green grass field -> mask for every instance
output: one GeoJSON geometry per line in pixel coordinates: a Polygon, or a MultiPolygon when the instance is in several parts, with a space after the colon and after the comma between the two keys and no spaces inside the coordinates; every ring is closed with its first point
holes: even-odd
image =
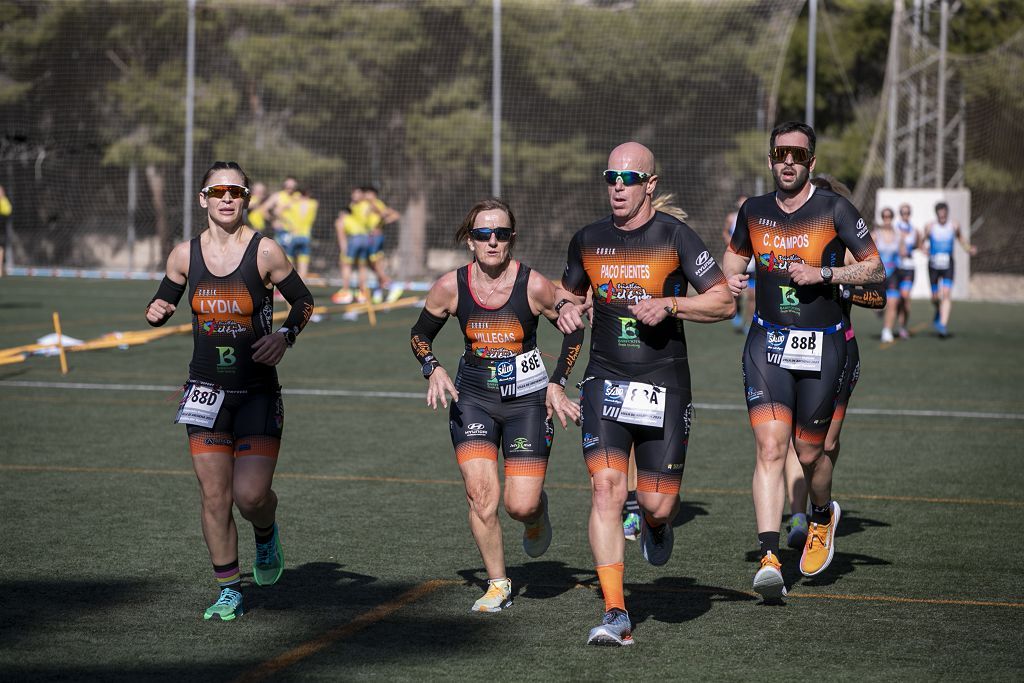
{"type": "MultiPolygon", "coordinates": [[[[232,623],[204,622],[200,614],[217,595],[200,529],[198,493],[182,428],[171,423],[192,347],[185,334],[129,349],[70,353],[71,373],[61,377],[56,357],[0,367],[2,538],[0,594],[0,671],[4,680],[243,680],[550,680],[681,679],[1020,680],[1024,674],[1024,552],[1020,543],[1024,495],[1024,377],[1017,362],[1024,321],[1022,307],[956,303],[949,340],[941,341],[930,333],[930,305],[918,302],[915,338],[883,348],[877,340],[879,320],[867,310],[855,313],[864,367],[846,423],[834,489],[844,511],[833,565],[819,581],[799,577],[796,552],[782,554],[791,595],[784,606],[762,606],[751,592],[757,542],[749,490],[754,444],[742,401],[741,340],[729,324],[687,326],[696,410],[673,558],[661,569],[645,564],[635,543],[627,544],[626,581],[636,647],[625,649],[586,648],[585,638],[603,610],[585,532],[590,492],[576,428],[558,432],[547,477],[555,538],[546,556],[531,562],[520,547],[521,527],[503,515],[508,569],[517,591],[514,608],[494,616],[468,613],[485,577],[466,520],[466,505],[444,415],[432,412],[420,397],[426,387],[407,345],[415,308],[381,314],[377,328],[335,316],[307,328],[280,368],[288,418],[275,488],[288,568],[277,586],[246,588],[247,615],[232,623]]],[[[143,311],[156,283],[7,278],[0,281],[0,348],[29,343],[51,331],[51,312],[60,311],[65,333],[85,340],[110,331],[144,329],[143,311]]],[[[462,341],[450,323],[436,345],[443,362],[453,367],[462,341]]],[[[240,560],[247,575],[253,558],[252,534],[240,523],[240,560]]],[[[541,347],[557,350],[553,329],[543,326],[541,347]]]]}

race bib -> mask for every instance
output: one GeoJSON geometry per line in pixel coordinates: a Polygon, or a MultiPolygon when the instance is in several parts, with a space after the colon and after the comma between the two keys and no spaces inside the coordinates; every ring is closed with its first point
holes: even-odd
{"type": "Polygon", "coordinates": [[[212,429],[224,401],[225,393],[220,389],[192,382],[188,382],[174,422],[181,424],[189,424],[212,429]]]}
{"type": "Polygon", "coordinates": [[[602,408],[602,417],[613,421],[655,427],[662,427],[664,423],[664,416],[667,393],[664,388],[648,384],[636,382],[604,380],[604,396],[602,408]]]}
{"type": "Polygon", "coordinates": [[[786,369],[820,372],[821,368],[822,351],[824,334],[820,331],[806,330],[769,330],[766,345],[767,360],[769,364],[776,365],[786,369]]]}
{"type": "Polygon", "coordinates": [[[548,376],[540,353],[538,349],[533,350],[519,355],[512,359],[499,361],[496,365],[495,371],[502,400],[527,395],[546,388],[548,383],[548,376]]]}
{"type": "Polygon", "coordinates": [[[951,254],[947,253],[933,253],[930,261],[932,269],[941,270],[948,269],[951,262],[951,254]]]}

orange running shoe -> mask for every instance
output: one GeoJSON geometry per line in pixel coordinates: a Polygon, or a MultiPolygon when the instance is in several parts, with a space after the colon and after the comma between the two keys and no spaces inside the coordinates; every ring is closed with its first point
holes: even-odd
{"type": "Polygon", "coordinates": [[[809,525],[808,535],[800,561],[800,570],[803,575],[810,577],[816,576],[825,570],[833,559],[835,534],[841,515],[840,507],[837,502],[831,501],[831,521],[827,524],[819,524],[812,521],[809,525]]]}

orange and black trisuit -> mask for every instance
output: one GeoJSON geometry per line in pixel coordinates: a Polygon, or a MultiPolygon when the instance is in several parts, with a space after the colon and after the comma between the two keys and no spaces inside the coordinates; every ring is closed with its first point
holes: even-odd
{"type": "Polygon", "coordinates": [[[225,276],[216,276],[209,271],[203,258],[200,236],[191,239],[188,277],[194,341],[194,352],[189,368],[189,382],[224,389],[224,402],[212,427],[208,428],[187,424],[192,453],[222,452],[243,455],[277,456],[283,427],[283,407],[276,367],[252,361],[252,344],[259,338],[272,333],[273,289],[265,286],[257,264],[258,245],[263,236],[254,233],[237,268],[225,276]]]}
{"type": "Polygon", "coordinates": [[[687,224],[659,211],[649,222],[633,230],[618,229],[609,216],[578,231],[569,246],[563,286],[580,297],[592,290],[594,308],[590,360],[581,388],[583,454],[591,474],[608,467],[626,473],[630,446],[635,447],[639,491],[672,494],[679,492],[692,416],[690,375],[682,320],[672,317],[652,327],[637,322],[627,307],[649,298],[685,297],[691,284],[700,294],[725,281],[721,270],[699,236],[687,224]]]}
{"type": "Polygon", "coordinates": [[[822,443],[830,425],[847,366],[846,327],[838,284],[796,285],[787,273],[790,263],[802,263],[814,267],[842,267],[847,249],[860,261],[878,254],[864,221],[850,201],[829,190],[812,186],[808,200],[791,215],[778,206],[774,192],[750,199],[741,208],[729,250],[747,259],[753,254],[757,270],[756,310],[744,349],[743,368],[747,406],[752,427],[776,419],[793,424],[795,437],[807,442],[822,443]]]}
{"type": "MultiPolygon", "coordinates": [[[[458,302],[456,314],[465,338],[465,350],[454,382],[460,397],[450,405],[450,433],[459,463],[474,458],[496,459],[499,443],[504,455],[506,476],[544,476],[553,438],[553,426],[546,413],[545,398],[549,380],[537,349],[537,315],[532,312],[528,296],[528,285],[531,269],[521,263],[508,265],[517,269],[510,297],[500,306],[491,309],[477,301],[471,287],[472,263],[457,270],[458,302]]],[[[579,341],[571,353],[565,375],[570,373],[579,349],[579,341]]]]}

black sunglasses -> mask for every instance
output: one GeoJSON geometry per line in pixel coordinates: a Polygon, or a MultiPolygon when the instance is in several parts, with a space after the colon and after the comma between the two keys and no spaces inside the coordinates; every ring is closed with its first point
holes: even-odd
{"type": "Polygon", "coordinates": [[[784,163],[787,157],[791,154],[794,164],[806,165],[812,157],[809,149],[803,147],[791,146],[776,146],[770,150],[769,157],[773,163],[784,163]]]}
{"type": "Polygon", "coordinates": [[[639,184],[650,178],[652,174],[637,171],[625,170],[614,170],[610,169],[604,171],[604,177],[608,185],[615,185],[620,178],[625,186],[631,186],[639,184]]]}
{"type": "Polygon", "coordinates": [[[498,227],[496,228],[472,228],[469,232],[472,239],[479,242],[489,242],[492,235],[495,236],[498,242],[508,242],[516,232],[510,227],[498,227]]]}

